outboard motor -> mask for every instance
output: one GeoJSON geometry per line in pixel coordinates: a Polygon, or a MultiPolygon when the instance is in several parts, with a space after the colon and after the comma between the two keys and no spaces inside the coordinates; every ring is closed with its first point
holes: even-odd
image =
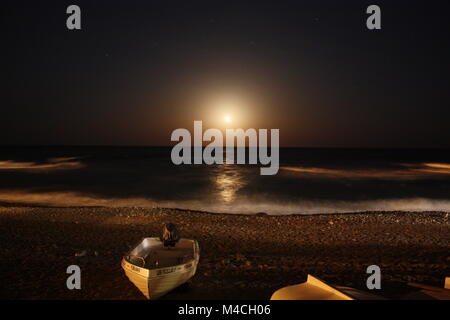
{"type": "Polygon", "coordinates": [[[174,247],[179,240],[180,239],[178,230],[175,224],[171,223],[169,223],[164,225],[163,230],[163,234],[161,238],[161,242],[162,241],[164,246],[168,248],[173,247],[174,247]]]}

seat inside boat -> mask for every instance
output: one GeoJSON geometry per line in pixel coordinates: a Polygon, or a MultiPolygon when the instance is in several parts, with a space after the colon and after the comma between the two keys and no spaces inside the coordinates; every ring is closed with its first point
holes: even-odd
{"type": "Polygon", "coordinates": [[[186,263],[194,259],[195,243],[193,240],[185,239],[181,239],[175,246],[170,248],[164,247],[163,242],[156,238],[145,238],[135,249],[130,252],[128,259],[132,264],[149,269],[154,269],[170,267],[186,263]]]}

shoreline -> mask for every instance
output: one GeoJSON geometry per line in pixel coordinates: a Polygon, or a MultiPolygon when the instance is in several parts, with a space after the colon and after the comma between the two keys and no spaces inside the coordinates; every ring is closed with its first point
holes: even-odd
{"type": "Polygon", "coordinates": [[[371,212],[301,215],[269,215],[225,214],[164,208],[62,207],[47,207],[19,206],[0,204],[0,240],[3,245],[0,252],[0,298],[8,299],[145,299],[125,276],[120,266],[121,257],[145,236],[159,236],[163,223],[172,222],[179,226],[182,237],[198,239],[200,245],[201,255],[197,272],[190,282],[168,294],[161,299],[269,299],[271,294],[281,287],[305,281],[308,272],[331,283],[365,290],[366,267],[375,264],[381,266],[383,283],[379,295],[390,298],[397,298],[416,289],[405,286],[407,281],[414,281],[442,287],[444,277],[450,275],[450,216],[448,212],[371,212]],[[82,289],[70,291],[66,287],[66,267],[73,264],[79,265],[82,271],[82,289]]]}
{"type": "Polygon", "coordinates": [[[236,213],[218,212],[203,210],[179,208],[177,207],[162,207],[154,206],[156,207],[134,206],[103,206],[99,205],[95,206],[93,205],[71,206],[54,206],[42,204],[8,202],[0,201],[0,208],[30,208],[65,209],[112,209],[135,210],[155,210],[176,211],[182,213],[190,213],[210,215],[240,216],[249,217],[256,216],[279,217],[289,217],[327,216],[353,215],[362,214],[425,214],[429,213],[433,214],[437,213],[442,214],[448,214],[450,218],[450,211],[438,210],[423,210],[419,211],[401,210],[378,210],[350,211],[340,212],[318,213],[297,213],[273,214],[264,212],[248,213],[236,213]]]}

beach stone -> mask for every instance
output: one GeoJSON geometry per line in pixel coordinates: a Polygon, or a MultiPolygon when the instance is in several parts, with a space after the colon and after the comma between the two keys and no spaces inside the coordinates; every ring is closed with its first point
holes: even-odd
{"type": "Polygon", "coordinates": [[[221,263],[224,265],[228,265],[230,262],[230,260],[228,259],[225,259],[221,260],[221,263]]]}
{"type": "Polygon", "coordinates": [[[81,257],[86,256],[87,252],[88,251],[84,250],[78,253],[75,253],[76,258],[77,257],[81,257]]]}
{"type": "Polygon", "coordinates": [[[236,254],[236,258],[234,258],[238,261],[242,261],[246,260],[246,257],[244,255],[240,254],[236,254]]]}

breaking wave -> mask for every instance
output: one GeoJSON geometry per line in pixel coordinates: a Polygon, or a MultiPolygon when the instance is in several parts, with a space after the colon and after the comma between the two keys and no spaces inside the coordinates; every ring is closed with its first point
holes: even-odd
{"type": "Polygon", "coordinates": [[[199,201],[155,201],[150,199],[137,197],[123,198],[102,197],[72,192],[41,192],[43,193],[20,191],[2,191],[0,195],[0,202],[11,204],[16,204],[33,206],[64,207],[110,207],[173,208],[197,211],[205,211],[217,213],[242,214],[254,214],[263,212],[270,215],[307,214],[325,214],[359,212],[402,211],[411,211],[422,212],[431,211],[450,212],[450,201],[424,198],[384,199],[361,201],[302,200],[295,202],[284,203],[257,201],[239,201],[232,204],[203,202],[199,201]]]}
{"type": "Polygon", "coordinates": [[[69,157],[67,158],[49,158],[46,162],[42,163],[32,162],[23,162],[8,160],[4,161],[0,161],[0,170],[21,171],[30,171],[34,172],[45,171],[59,170],[78,169],[85,166],[79,161],[77,157],[69,157]]]}

